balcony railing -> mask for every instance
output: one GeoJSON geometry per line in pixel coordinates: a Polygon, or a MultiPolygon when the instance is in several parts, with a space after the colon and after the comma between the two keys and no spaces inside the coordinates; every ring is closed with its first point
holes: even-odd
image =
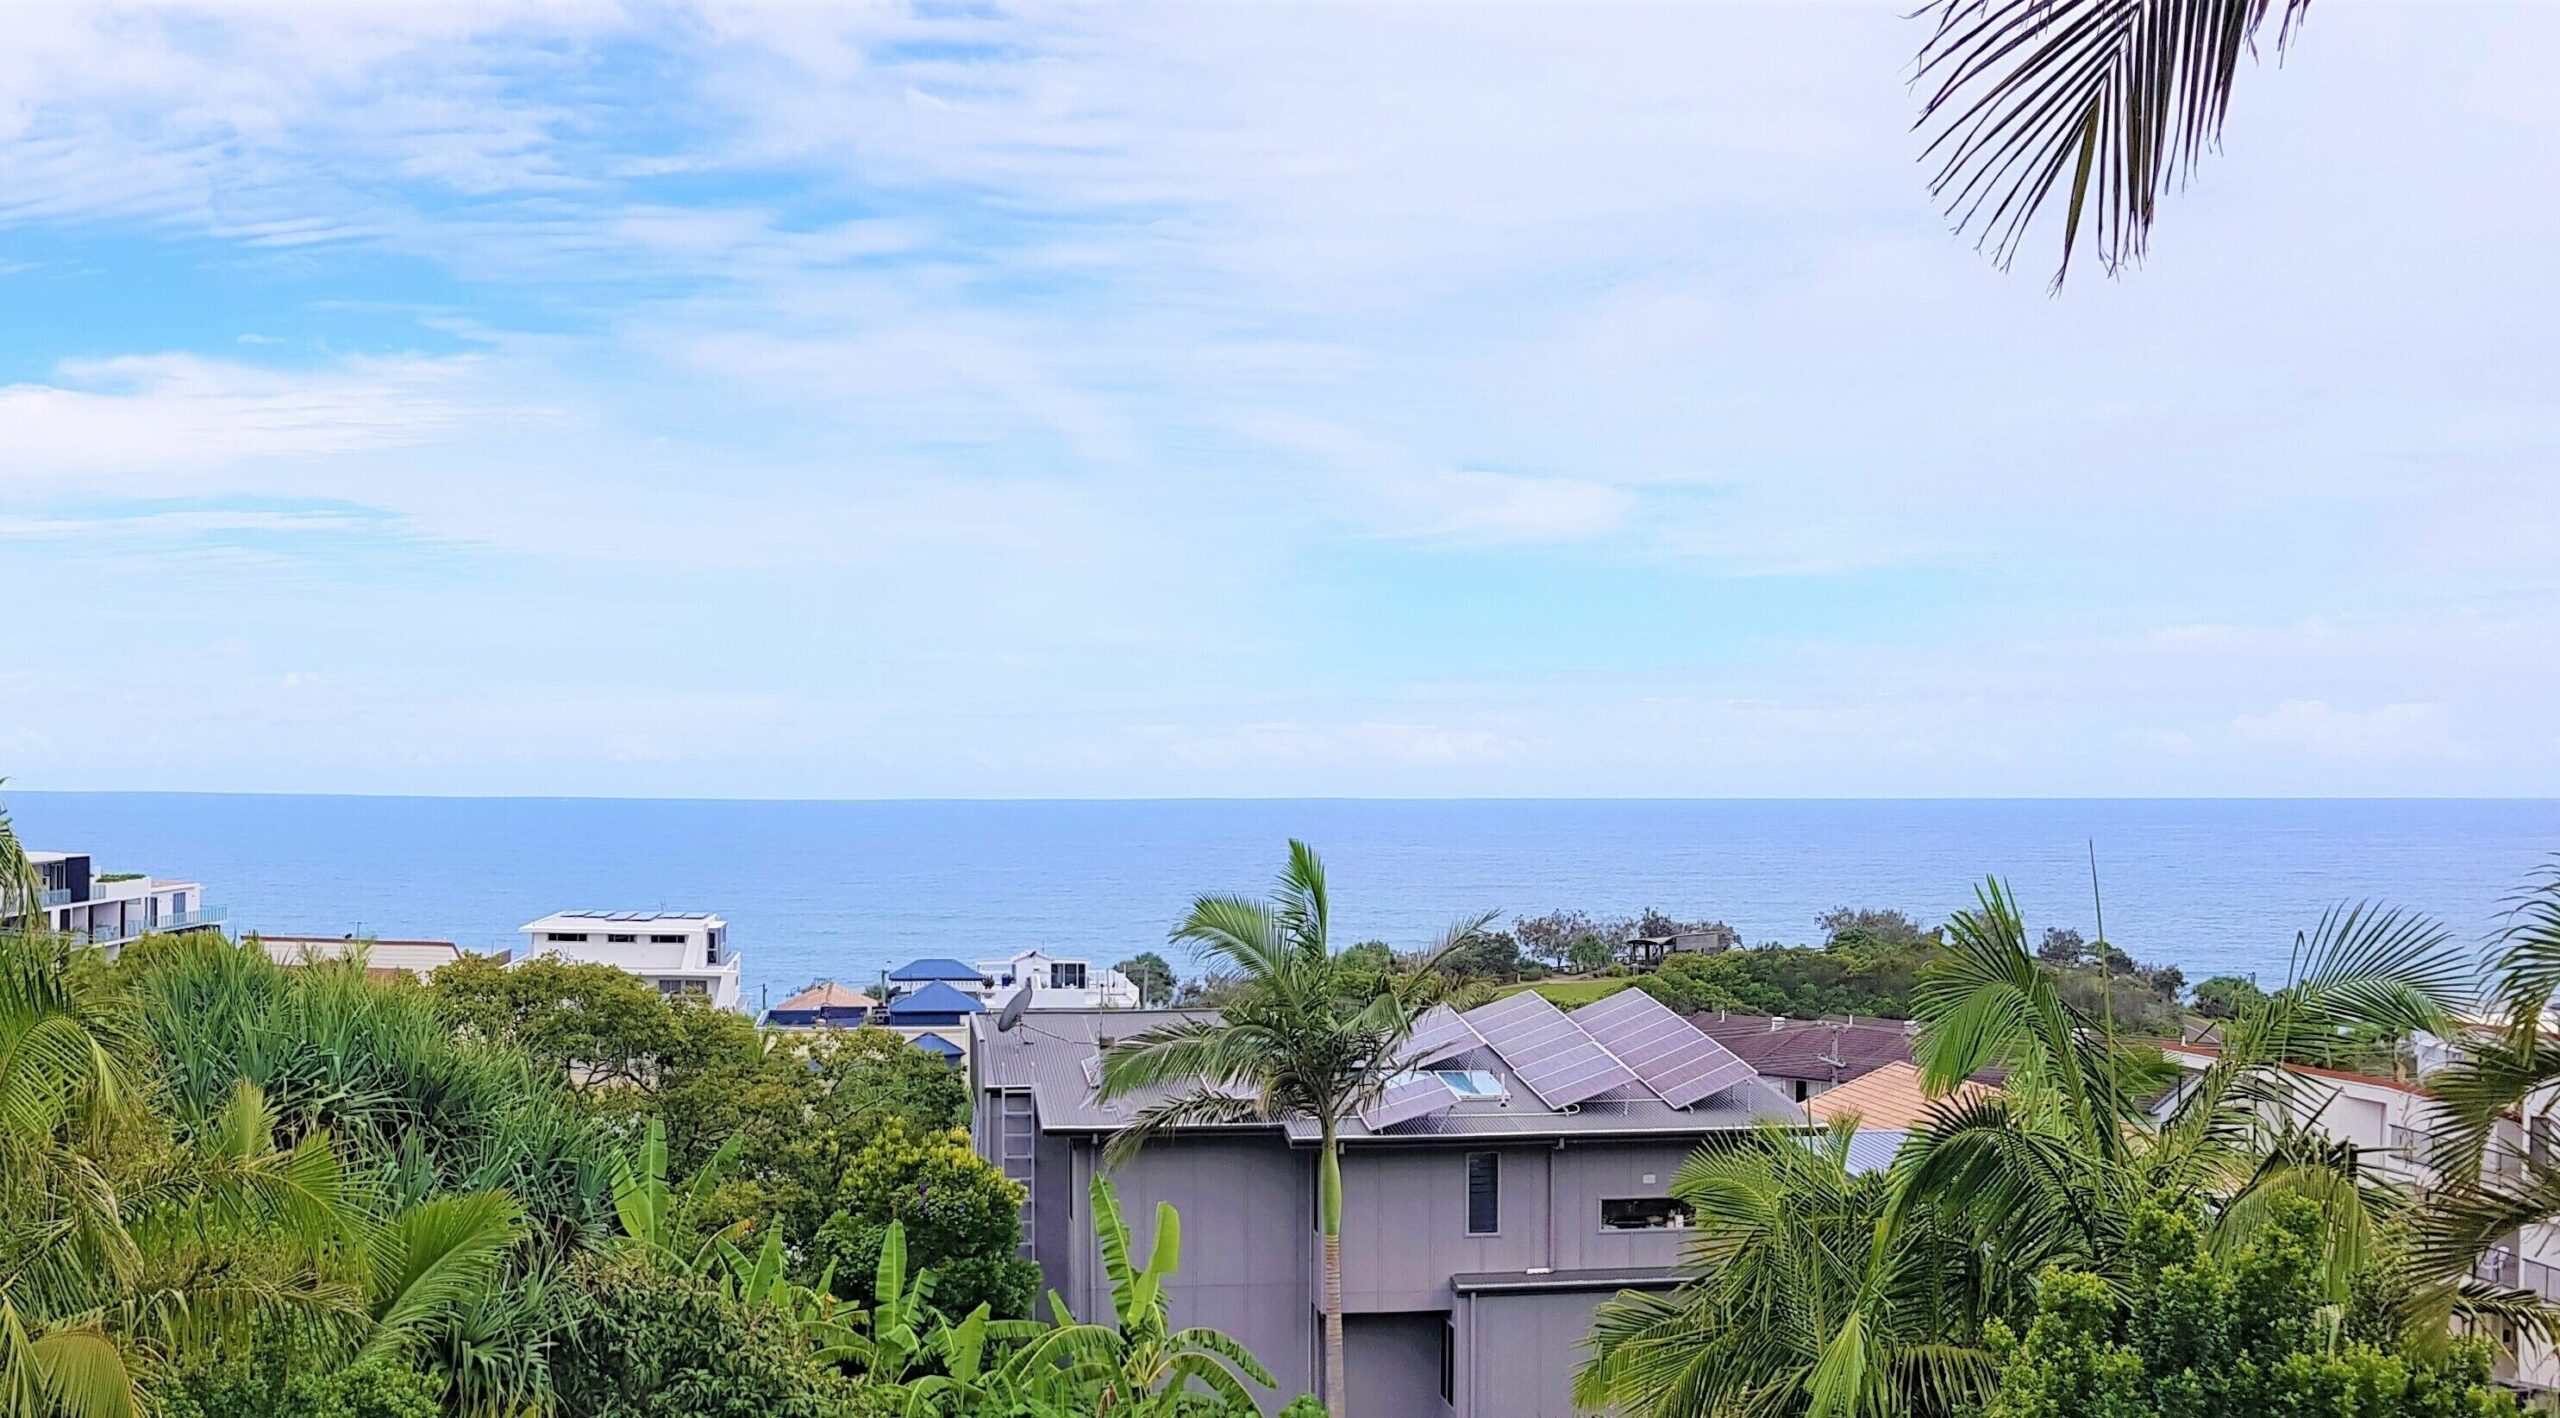
{"type": "Polygon", "coordinates": [[[227,919],[227,908],[215,906],[192,912],[159,914],[156,920],[129,916],[122,929],[110,921],[96,924],[84,932],[72,932],[83,937],[91,944],[113,944],[137,939],[146,934],[166,934],[217,925],[227,919]]]}
{"type": "Polygon", "coordinates": [[[2491,1284],[2528,1291],[2546,1300],[2560,1300],[2560,1267],[2521,1257],[2514,1251],[2502,1248],[2485,1252],[2474,1266],[2474,1276],[2491,1284]]]}

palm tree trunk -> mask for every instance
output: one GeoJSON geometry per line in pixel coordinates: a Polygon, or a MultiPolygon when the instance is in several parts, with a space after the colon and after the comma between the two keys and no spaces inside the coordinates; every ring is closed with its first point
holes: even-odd
{"type": "Polygon", "coordinates": [[[1320,1161],[1320,1209],[1323,1238],[1322,1307],[1324,1338],[1324,1387],[1326,1407],[1330,1418],[1344,1418],[1347,1402],[1347,1382],[1343,1325],[1341,1248],[1341,1183],[1337,1140],[1332,1122],[1325,1122],[1320,1161]]]}

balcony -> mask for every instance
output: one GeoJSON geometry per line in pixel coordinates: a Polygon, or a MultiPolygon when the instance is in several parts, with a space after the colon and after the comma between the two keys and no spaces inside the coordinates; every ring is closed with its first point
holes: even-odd
{"type": "Polygon", "coordinates": [[[113,924],[102,924],[83,932],[71,932],[89,944],[107,946],[121,945],[149,934],[167,934],[216,926],[227,919],[227,908],[215,906],[187,913],[164,913],[155,921],[129,918],[121,933],[113,924]]]}
{"type": "Polygon", "coordinates": [[[2512,1250],[2502,1248],[2485,1252],[2475,1264],[2473,1272],[2476,1277],[2491,1284],[2528,1291],[2547,1301],[2560,1300],[2560,1268],[2537,1261],[2522,1258],[2512,1250]]]}

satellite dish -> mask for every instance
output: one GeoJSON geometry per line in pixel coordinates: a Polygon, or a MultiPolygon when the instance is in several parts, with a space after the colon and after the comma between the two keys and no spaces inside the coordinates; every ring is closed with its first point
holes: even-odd
{"type": "Polygon", "coordinates": [[[999,1032],[1008,1032],[1019,1026],[1028,1007],[1033,993],[1033,987],[1027,984],[1003,1005],[998,1016],[996,1027],[999,1032]]]}

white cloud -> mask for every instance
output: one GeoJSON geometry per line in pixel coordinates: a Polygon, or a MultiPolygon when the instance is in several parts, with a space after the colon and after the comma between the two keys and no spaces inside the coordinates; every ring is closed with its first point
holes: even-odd
{"type": "Polygon", "coordinates": [[[2450,746],[2446,706],[2432,703],[2393,703],[2362,710],[2340,709],[2321,699],[2288,700],[2263,713],[2243,715],[2233,720],[2233,729],[2244,741],[2327,756],[2355,759],[2398,759],[2441,756],[2450,746]]]}
{"type": "Polygon", "coordinates": [[[2560,114],[2506,71],[2553,36],[2545,13],[2356,6],[2316,15],[2293,63],[2248,74],[2229,147],[2166,215],[2151,270],[2046,297],[2037,271],[2001,277],[1944,234],[1910,161],[1907,22],[1892,7],[1172,5],[1034,11],[518,5],[20,9],[0,67],[0,235],[63,242],[0,280],[72,281],[79,261],[188,262],[244,293],[207,336],[178,311],[0,334],[18,382],[0,388],[0,592],[94,577],[58,655],[101,633],[248,641],[244,662],[207,664],[205,702],[43,718],[57,762],[103,773],[123,742],[257,782],[238,744],[281,673],[336,686],[297,734],[336,787],[434,767],[503,787],[560,759],[563,781],[811,791],[2049,791],[2513,790],[2560,786],[2547,478],[2560,438],[2537,379],[2559,288],[2540,248],[2554,194],[2483,180],[2531,168],[2560,114]],[[611,666],[676,658],[742,681],[734,696],[634,700],[611,666]]]}
{"type": "Polygon", "coordinates": [[[470,402],[485,393],[470,388],[479,363],[475,358],[358,358],[313,371],[279,370],[177,353],[65,361],[53,382],[0,386],[0,446],[10,451],[0,468],[0,487],[62,489],[66,478],[123,478],[167,483],[209,469],[231,469],[257,460],[343,454],[447,439],[467,423],[498,411],[470,402]]]}

